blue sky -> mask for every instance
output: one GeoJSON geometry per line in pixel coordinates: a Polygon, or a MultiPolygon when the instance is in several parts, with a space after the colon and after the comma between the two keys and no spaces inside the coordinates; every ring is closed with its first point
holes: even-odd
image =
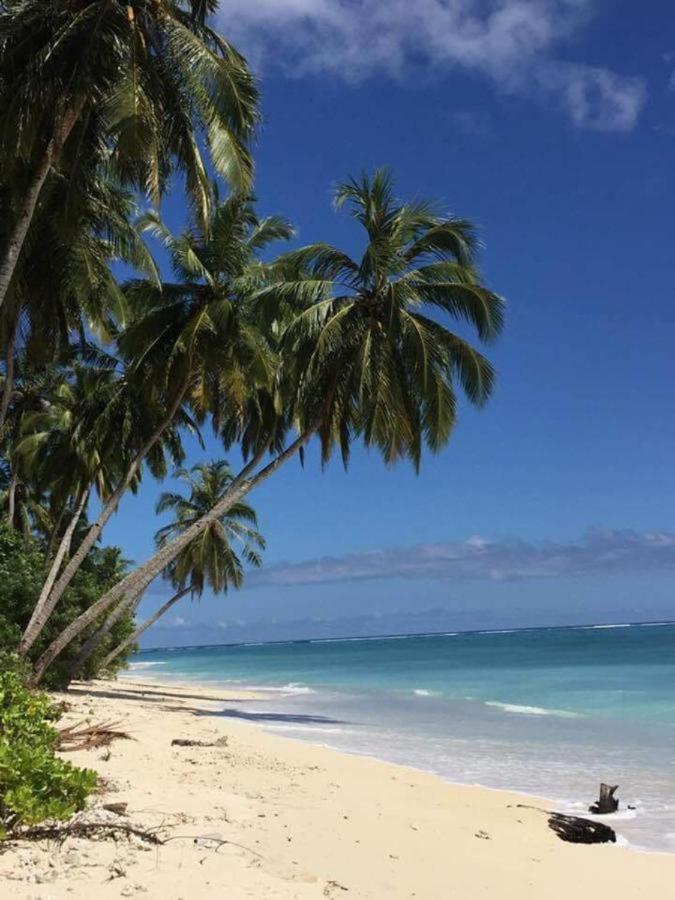
{"type": "MultiPolygon", "coordinates": [[[[357,252],[359,234],[331,208],[331,188],[347,174],[385,164],[392,169],[400,196],[438,198],[447,209],[477,222],[484,245],[482,268],[489,285],[508,299],[507,327],[498,344],[488,350],[499,371],[498,390],[485,411],[463,408],[455,437],[443,454],[425,459],[420,476],[403,466],[387,470],[376,456],[357,449],[347,475],[336,460],[323,474],[312,452],[304,472],[293,462],[253,496],[268,543],[266,569],[238,594],[184,605],[165,625],[148,633],[149,646],[330,634],[673,618],[675,552],[673,375],[672,212],[675,163],[675,32],[670,4],[653,0],[646,6],[617,0],[266,0],[222,2],[219,27],[251,58],[262,80],[264,121],[257,148],[257,193],[262,211],[283,213],[297,225],[299,243],[323,239],[357,252]],[[453,564],[419,566],[430,555],[453,564]]],[[[139,562],[151,551],[156,496],[164,488],[147,479],[138,498],[127,498],[105,534],[139,562]]],[[[162,214],[175,229],[185,220],[179,195],[167,199],[162,214]]],[[[223,455],[209,435],[206,453],[190,442],[190,462],[223,455]]],[[[143,605],[149,611],[166,593],[158,583],[143,605]]]]}

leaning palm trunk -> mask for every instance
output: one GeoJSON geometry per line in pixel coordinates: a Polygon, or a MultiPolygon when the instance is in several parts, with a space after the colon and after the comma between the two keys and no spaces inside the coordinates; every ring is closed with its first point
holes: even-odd
{"type": "Polygon", "coordinates": [[[15,470],[12,468],[8,490],[8,509],[7,522],[10,527],[14,526],[16,499],[16,492],[18,484],[18,476],[15,470]]]}
{"type": "Polygon", "coordinates": [[[260,461],[264,451],[260,452],[239,474],[233,481],[229,490],[214,507],[177,537],[163,546],[147,561],[123,579],[63,630],[36,662],[31,683],[38,684],[47,669],[66,646],[102,614],[112,607],[123,596],[129,593],[136,594],[142,592],[178,555],[182,550],[196,538],[213,522],[219,519],[253,489],[268,478],[289,459],[296,455],[314,432],[314,427],[301,435],[251,479],[247,477],[260,461]]]}
{"type": "Polygon", "coordinates": [[[107,655],[101,663],[101,669],[104,670],[118,656],[129,647],[136,642],[141,635],[147,630],[170,609],[192,589],[189,587],[180,590],[139,626],[134,633],[117,646],[112,652],[107,655]]]}
{"type": "Polygon", "coordinates": [[[91,549],[99,538],[103,529],[116,510],[122,498],[131,484],[147,455],[174,419],[187,388],[187,383],[182,389],[173,404],[169,413],[147,442],[142,447],[129,466],[122,481],[104,504],[96,520],[89,529],[78,548],[69,561],[44,603],[41,610],[34,615],[34,626],[29,634],[24,634],[22,641],[23,653],[27,652],[43,630],[51,614],[91,549]]]}
{"type": "Polygon", "coordinates": [[[15,361],[14,357],[18,315],[15,315],[8,334],[7,343],[5,365],[5,376],[0,404],[0,430],[4,424],[8,413],[14,386],[14,373],[15,361]]]}
{"type": "Polygon", "coordinates": [[[75,530],[89,499],[90,488],[86,488],[77,499],[74,512],[60,542],[30,620],[23,634],[17,650],[20,655],[25,655],[33,644],[39,634],[40,625],[49,596],[63,562],[69,555],[75,530]]]}
{"type": "Polygon", "coordinates": [[[124,598],[112,611],[108,616],[99,630],[92,635],[84,644],[79,654],[71,667],[69,674],[70,679],[77,677],[83,670],[86,663],[96,651],[115,625],[125,614],[133,615],[140,602],[142,595],[136,596],[132,594],[124,598]]]}
{"type": "Polygon", "coordinates": [[[78,101],[56,121],[53,134],[38,163],[21,203],[16,221],[9,237],[0,266],[0,310],[2,308],[30,226],[35,214],[42,190],[53,165],[59,161],[64,146],[82,110],[83,101],[78,101]]]}

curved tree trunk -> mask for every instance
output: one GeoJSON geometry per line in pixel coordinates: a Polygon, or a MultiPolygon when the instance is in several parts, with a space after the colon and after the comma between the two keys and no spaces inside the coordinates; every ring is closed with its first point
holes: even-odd
{"type": "Polygon", "coordinates": [[[105,669],[116,657],[134,643],[147,630],[186,594],[192,589],[188,587],[179,591],[158,610],[145,620],[136,630],[131,636],[126,639],[104,658],[101,664],[101,669],[105,669]]]}
{"type": "Polygon", "coordinates": [[[47,669],[64,648],[99,616],[117,602],[124,594],[141,592],[173,561],[183,549],[197,537],[214,521],[222,517],[230,508],[271,475],[302,448],[312,434],[313,428],[300,436],[252,478],[248,479],[248,475],[261,459],[264,451],[258,454],[235,478],[229,490],[211,510],[179,536],[162,547],[149,559],[123,579],[63,630],[36,662],[31,680],[32,685],[38,684],[47,669]]]}
{"type": "Polygon", "coordinates": [[[50,593],[63,562],[69,555],[74,532],[89,499],[90,487],[83,491],[77,500],[74,512],[60,542],[30,620],[23,634],[17,650],[20,655],[25,655],[33,644],[40,632],[45,607],[50,593]]]}
{"type": "Polygon", "coordinates": [[[124,598],[110,613],[99,630],[85,642],[78,656],[71,667],[69,674],[70,679],[77,677],[82,671],[86,663],[95,652],[110,632],[115,624],[126,614],[132,615],[139,605],[142,594],[136,596],[132,594],[124,598]]]}
{"type": "Polygon", "coordinates": [[[54,132],[38,163],[21,203],[16,220],[10,234],[0,265],[0,311],[3,305],[30,226],[35,214],[42,190],[52,167],[59,160],[63,147],[71,132],[82,110],[84,97],[57,119],[55,123],[54,132]]]}
{"type": "Polygon", "coordinates": [[[117,509],[120,502],[133,480],[148,453],[159,440],[166,429],[173,421],[183,399],[187,386],[187,381],[180,391],[167,416],[148,441],[141,448],[129,466],[126,475],[103,506],[96,520],[91,526],[78,548],[71,558],[49,594],[40,611],[35,613],[35,621],[30,636],[23,636],[24,653],[28,651],[44,628],[51,614],[91,549],[99,538],[105,526],[117,509]]]}

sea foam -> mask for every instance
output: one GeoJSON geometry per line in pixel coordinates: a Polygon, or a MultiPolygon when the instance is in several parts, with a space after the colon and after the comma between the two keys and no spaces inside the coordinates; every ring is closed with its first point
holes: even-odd
{"type": "Polygon", "coordinates": [[[566,718],[581,718],[582,714],[564,710],[549,709],[541,707],[515,704],[496,701],[485,701],[485,706],[497,708],[505,712],[517,714],[537,716],[550,716],[566,718]]]}

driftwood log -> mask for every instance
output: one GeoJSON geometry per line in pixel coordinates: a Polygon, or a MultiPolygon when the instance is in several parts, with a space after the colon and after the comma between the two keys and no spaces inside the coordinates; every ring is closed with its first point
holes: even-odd
{"type": "Polygon", "coordinates": [[[548,820],[549,827],[557,834],[560,839],[567,842],[588,844],[599,843],[616,842],[616,834],[613,829],[605,824],[574,816],[552,813],[548,820]]]}
{"type": "Polygon", "coordinates": [[[614,795],[619,785],[609,785],[605,783],[600,783],[599,798],[593,805],[589,807],[589,812],[602,815],[612,813],[618,810],[619,802],[614,795]]]}
{"type": "Polygon", "coordinates": [[[171,741],[171,746],[207,748],[220,747],[227,746],[228,738],[224,736],[219,738],[214,742],[207,742],[200,740],[176,738],[171,741]]]}

